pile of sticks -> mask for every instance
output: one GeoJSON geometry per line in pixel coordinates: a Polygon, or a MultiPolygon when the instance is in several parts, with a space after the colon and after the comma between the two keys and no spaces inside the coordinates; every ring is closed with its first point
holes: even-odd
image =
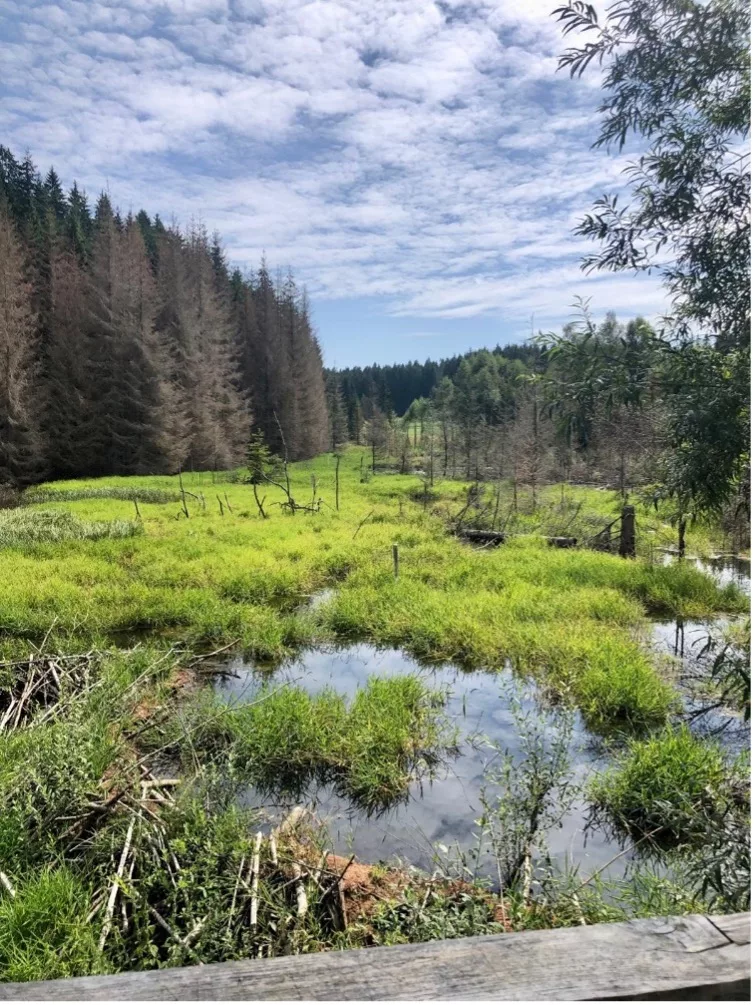
{"type": "MultiPolygon", "coordinates": [[[[139,856],[143,854],[154,858],[160,871],[169,878],[171,885],[178,891],[182,867],[167,839],[167,833],[158,812],[160,804],[173,804],[174,800],[170,792],[171,788],[180,784],[180,779],[155,777],[149,770],[143,768],[138,794],[133,788],[116,801],[130,814],[128,827],[111,885],[95,894],[87,921],[91,921],[102,911],[103,918],[99,941],[100,951],[104,948],[115,923],[116,911],[120,905],[120,928],[124,934],[128,932],[134,908],[141,906],[143,899],[134,880],[139,856]]],[[[169,923],[155,906],[144,901],[144,906],[155,923],[166,932],[167,936],[192,955],[191,946],[203,929],[206,918],[194,919],[188,931],[182,935],[169,923]]]]}
{"type": "Polygon", "coordinates": [[[10,686],[0,688],[0,731],[19,728],[33,719],[38,723],[52,717],[66,699],[83,693],[97,684],[93,673],[94,652],[74,655],[46,655],[31,652],[28,658],[0,663],[0,670],[10,671],[10,686]]]}
{"type": "MultiPolygon", "coordinates": [[[[228,937],[238,936],[244,929],[259,937],[255,951],[257,957],[274,955],[273,934],[268,939],[260,921],[260,904],[264,898],[259,881],[286,893],[290,913],[282,919],[277,913],[274,933],[300,925],[311,911],[313,893],[319,921],[325,920],[337,930],[344,930],[347,924],[347,913],[342,881],[353,860],[353,855],[341,872],[328,868],[329,853],[321,853],[315,866],[304,844],[293,834],[305,813],[299,806],[284,821],[266,836],[260,830],[255,834],[250,851],[242,855],[236,873],[231,901],[223,924],[228,937]]],[[[169,841],[159,815],[159,803],[172,803],[171,787],[179,783],[177,779],[156,778],[145,771],[141,786],[141,797],[129,796],[120,807],[131,815],[121,850],[113,861],[112,882],[94,895],[88,920],[102,916],[99,944],[101,951],[117,927],[124,934],[128,933],[135,909],[145,909],[158,927],[193,960],[202,962],[195,943],[210,921],[210,916],[192,917],[188,911],[183,925],[179,925],[161,905],[155,906],[139,888],[140,869],[148,866],[145,855],[174,888],[176,899],[180,899],[182,866],[169,841]]],[[[209,924],[216,936],[219,921],[216,915],[209,924]]]]}

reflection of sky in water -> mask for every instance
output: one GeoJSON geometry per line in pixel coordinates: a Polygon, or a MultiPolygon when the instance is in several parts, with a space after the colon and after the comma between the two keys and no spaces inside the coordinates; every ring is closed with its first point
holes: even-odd
{"type": "MultiPolygon", "coordinates": [[[[413,785],[408,803],[370,819],[330,792],[311,792],[319,818],[327,823],[336,850],[345,853],[355,852],[362,861],[400,857],[426,869],[432,866],[432,846],[471,848],[477,828],[474,823],[481,813],[480,795],[486,767],[496,759],[496,752],[481,739],[485,737],[518,754],[520,743],[511,707],[512,679],[510,673],[463,672],[449,666],[427,669],[398,650],[380,650],[364,643],[336,651],[311,651],[275,675],[276,682],[287,678],[314,693],[328,686],[349,697],[373,675],[388,676],[409,673],[421,674],[429,687],[448,692],[446,712],[460,731],[462,750],[433,781],[413,785]]],[[[556,859],[580,862],[584,870],[590,871],[610,860],[619,848],[601,835],[591,835],[585,845],[583,831],[586,807],[580,801],[547,839],[548,850],[556,859]]],[[[218,685],[219,694],[232,701],[247,701],[259,686],[261,678],[239,659],[227,667],[239,676],[223,678],[218,685]]],[[[577,718],[572,743],[572,761],[575,779],[580,780],[600,762],[577,718]]],[[[270,807],[272,801],[249,791],[245,801],[270,807]]],[[[523,706],[534,709],[531,691],[523,706]]]]}
{"type": "MultiPolygon", "coordinates": [[[[687,713],[699,713],[692,718],[691,723],[695,732],[704,735],[718,736],[725,745],[735,751],[750,745],[750,730],[748,724],[727,709],[715,709],[703,714],[702,709],[714,700],[700,691],[699,684],[704,683],[713,654],[704,652],[711,637],[717,646],[715,653],[725,644],[727,630],[732,623],[729,617],[719,617],[705,622],[676,619],[652,624],[651,639],[653,647],[660,655],[673,657],[678,667],[677,679],[687,713]]],[[[751,592],[750,563],[747,559],[722,557],[714,559],[689,559],[696,567],[710,575],[723,587],[732,583],[749,597],[751,592]]],[[[667,555],[667,561],[677,561],[677,557],[667,555]]]]}
{"type": "MultiPolygon", "coordinates": [[[[373,675],[420,674],[430,687],[448,692],[446,712],[458,728],[463,743],[461,751],[433,781],[412,786],[409,801],[377,817],[368,817],[328,791],[313,791],[307,797],[322,822],[327,824],[335,851],[356,854],[361,861],[377,861],[399,857],[422,868],[432,868],[434,846],[468,849],[475,845],[476,821],[481,812],[480,795],[486,768],[497,756],[483,737],[520,755],[520,742],[511,702],[513,682],[510,673],[463,672],[451,666],[427,669],[399,650],[379,650],[365,643],[333,651],[309,651],[274,675],[275,682],[291,680],[315,694],[327,685],[350,698],[373,675]]],[[[587,806],[577,801],[561,825],[547,835],[547,848],[556,861],[578,864],[583,876],[606,864],[621,848],[598,832],[585,839],[584,828],[587,806]]],[[[655,650],[664,655],[683,656],[685,667],[691,667],[710,631],[727,624],[724,618],[710,624],[673,621],[653,624],[652,637],[655,650]]],[[[238,657],[226,667],[237,676],[220,677],[217,692],[230,701],[248,701],[268,675],[262,676],[238,657]]],[[[583,781],[590,771],[606,765],[576,715],[571,751],[574,781],[583,781]]],[[[692,560],[724,586],[731,581],[748,594],[750,590],[750,563],[740,560],[719,559],[710,561],[692,560]]],[[[243,801],[248,804],[265,807],[278,818],[293,802],[277,802],[248,789],[243,801]]],[[[628,854],[607,869],[605,875],[623,873],[628,854]]],[[[533,689],[525,693],[524,708],[534,708],[533,689]]],[[[485,873],[494,874],[491,860],[482,863],[485,873]]],[[[726,733],[725,740],[735,747],[741,744],[726,733]]],[[[690,698],[686,707],[694,708],[690,698]]]]}
{"type": "MultiPolygon", "coordinates": [[[[702,558],[690,556],[683,560],[710,576],[722,587],[733,584],[749,597],[751,593],[751,564],[750,559],[736,556],[722,556],[711,558],[702,558]]],[[[672,553],[665,553],[663,557],[663,564],[670,565],[679,561],[677,555],[672,553]]]]}

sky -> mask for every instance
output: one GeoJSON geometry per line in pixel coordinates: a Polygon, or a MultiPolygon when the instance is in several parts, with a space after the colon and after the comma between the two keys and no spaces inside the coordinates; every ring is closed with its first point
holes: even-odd
{"type": "Polygon", "coordinates": [[[93,200],[105,186],[122,212],[141,209],[184,224],[194,219],[221,233],[230,262],[255,269],[263,252],[271,268],[290,268],[307,287],[327,365],[345,366],[442,357],[475,348],[526,340],[532,329],[555,330],[572,316],[576,296],[589,297],[596,316],[612,309],[622,318],[660,315],[666,305],[658,282],[630,275],[584,274],[579,259],[591,248],[572,229],[597,196],[619,190],[630,156],[591,149],[599,128],[600,74],[592,71],[576,82],[555,68],[564,44],[551,13],[555,0],[61,0],[0,0],[0,141],[20,156],[28,150],[44,172],[52,163],[67,186],[76,179],[93,200]]]}

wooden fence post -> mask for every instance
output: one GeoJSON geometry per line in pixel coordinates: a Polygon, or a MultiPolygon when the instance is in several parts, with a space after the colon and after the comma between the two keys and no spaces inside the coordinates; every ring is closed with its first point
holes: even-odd
{"type": "Polygon", "coordinates": [[[399,574],[399,550],[397,544],[392,544],[392,551],[393,560],[394,576],[397,581],[399,574]]]}
{"type": "Polygon", "coordinates": [[[635,528],[635,510],[633,506],[627,505],[622,508],[619,551],[620,557],[635,557],[636,551],[635,528]]]}

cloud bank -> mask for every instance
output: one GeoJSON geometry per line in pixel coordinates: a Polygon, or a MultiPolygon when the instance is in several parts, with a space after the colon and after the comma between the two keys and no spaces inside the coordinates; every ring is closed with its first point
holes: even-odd
{"type": "Polygon", "coordinates": [[[536,311],[537,319],[563,319],[576,294],[593,295],[600,309],[653,314],[663,309],[662,293],[654,283],[609,276],[586,278],[577,265],[585,249],[570,231],[595,196],[618,187],[627,160],[589,149],[597,130],[598,79],[572,81],[555,71],[562,40],[551,17],[552,0],[140,0],[0,0],[3,29],[0,140],[18,153],[28,148],[42,169],[52,162],[68,184],[75,177],[93,198],[107,184],[123,210],[143,208],[187,222],[192,216],[221,231],[231,260],[251,267],[265,250],[271,262],[292,266],[316,299],[382,297],[393,314],[421,318],[470,318],[487,314],[516,322],[536,311]]]}

